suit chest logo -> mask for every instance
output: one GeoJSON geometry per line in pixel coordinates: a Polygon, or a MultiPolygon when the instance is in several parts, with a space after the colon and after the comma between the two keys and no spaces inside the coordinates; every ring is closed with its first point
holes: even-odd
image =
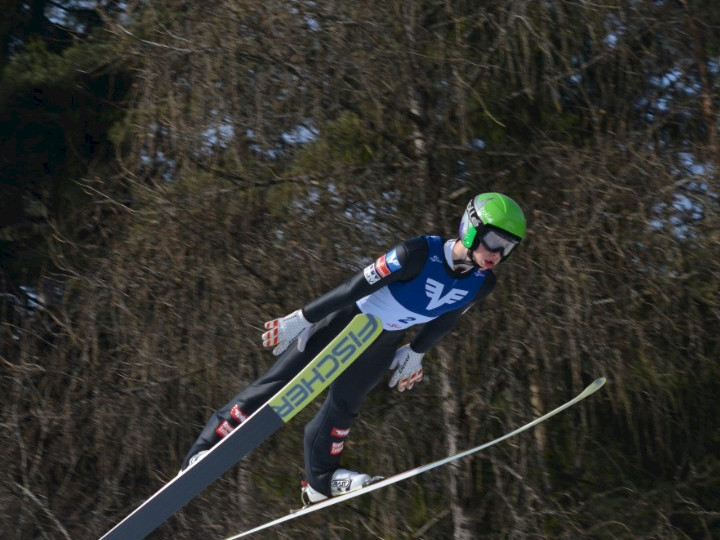
{"type": "Polygon", "coordinates": [[[426,307],[427,310],[432,310],[444,305],[459,302],[467,296],[468,291],[454,288],[444,294],[444,289],[443,284],[431,278],[428,278],[425,284],[425,292],[430,301],[426,307]]]}

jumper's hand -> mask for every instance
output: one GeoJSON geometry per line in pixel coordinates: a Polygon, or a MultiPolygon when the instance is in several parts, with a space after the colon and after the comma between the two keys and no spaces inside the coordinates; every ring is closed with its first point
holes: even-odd
{"type": "Polygon", "coordinates": [[[412,389],[414,385],[422,380],[423,374],[422,364],[421,363],[424,353],[418,353],[412,350],[409,344],[397,349],[392,363],[390,369],[395,371],[389,382],[389,387],[391,388],[397,385],[398,391],[402,392],[406,389],[412,389]]]}
{"type": "Polygon", "coordinates": [[[313,324],[306,320],[300,309],[287,316],[266,322],[264,326],[267,331],[262,334],[263,346],[268,347],[276,346],[272,353],[277,356],[281,354],[297,339],[297,346],[299,351],[304,351],[306,344],[312,334],[313,324]]]}

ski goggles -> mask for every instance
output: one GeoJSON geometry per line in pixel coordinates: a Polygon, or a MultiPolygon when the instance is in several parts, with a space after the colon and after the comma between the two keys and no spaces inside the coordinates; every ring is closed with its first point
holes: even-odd
{"type": "Polygon", "coordinates": [[[491,252],[500,252],[506,258],[518,244],[518,240],[507,238],[509,237],[504,236],[497,231],[492,229],[487,229],[480,237],[480,241],[487,250],[491,252]]]}

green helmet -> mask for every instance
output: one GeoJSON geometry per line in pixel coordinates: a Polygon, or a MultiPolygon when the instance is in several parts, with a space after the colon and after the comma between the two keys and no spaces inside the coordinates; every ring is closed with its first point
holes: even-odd
{"type": "Polygon", "coordinates": [[[498,193],[483,193],[475,197],[469,202],[463,215],[459,230],[459,237],[465,247],[471,250],[475,250],[482,241],[490,251],[502,251],[503,259],[507,257],[514,247],[524,238],[526,229],[526,222],[524,214],[518,204],[508,196],[498,193]],[[489,246],[485,239],[490,240],[489,246]]]}

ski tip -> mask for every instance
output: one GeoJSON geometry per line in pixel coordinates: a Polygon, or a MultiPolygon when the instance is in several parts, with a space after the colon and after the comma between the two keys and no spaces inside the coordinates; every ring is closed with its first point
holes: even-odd
{"type": "Polygon", "coordinates": [[[589,385],[586,388],[580,395],[587,396],[593,393],[602,387],[608,380],[604,377],[599,377],[589,385]]]}

